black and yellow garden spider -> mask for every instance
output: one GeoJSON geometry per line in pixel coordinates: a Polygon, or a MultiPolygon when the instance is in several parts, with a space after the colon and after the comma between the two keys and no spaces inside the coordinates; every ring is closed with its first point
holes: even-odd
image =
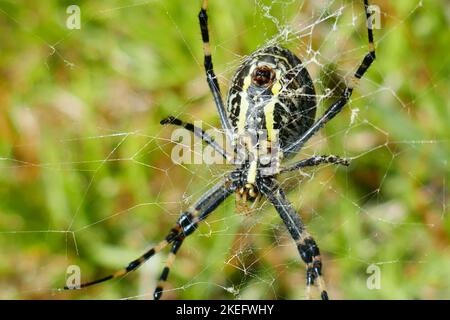
{"type": "MultiPolygon", "coordinates": [[[[306,282],[307,298],[311,296],[310,291],[313,284],[317,283],[321,293],[321,298],[325,300],[328,296],[322,276],[322,264],[318,246],[313,238],[308,234],[302,221],[292,205],[287,199],[276,178],[279,174],[325,163],[348,165],[348,160],[334,156],[317,156],[299,161],[287,166],[281,166],[281,160],[297,154],[304,144],[329,121],[341,111],[351,96],[353,89],[375,59],[375,49],[370,19],[368,0],[364,0],[368,34],[369,50],[343,91],[342,96],[328,108],[318,120],[314,122],[316,110],[315,90],[310,75],[300,60],[290,51],[278,46],[271,46],[260,49],[246,58],[237,71],[231,83],[226,106],[223,102],[217,79],[213,69],[209,40],[207,9],[208,1],[204,0],[199,15],[200,28],[202,36],[206,77],[218,111],[222,127],[229,143],[233,146],[234,154],[229,153],[205,132],[191,124],[172,117],[162,120],[160,124],[170,124],[183,127],[198,136],[226,159],[233,162],[235,168],[196,201],[191,207],[181,214],[176,223],[164,240],[132,262],[125,268],[103,278],[82,284],[76,288],[83,288],[122,276],[137,269],[150,258],[170,244],[171,250],[154,293],[154,299],[161,299],[164,286],[177,253],[185,239],[197,229],[199,223],[207,218],[228,196],[235,193],[238,207],[245,207],[265,196],[279,214],[296,244],[300,255],[306,266],[306,282]],[[245,157],[236,157],[237,152],[244,150],[245,157]]],[[[66,285],[65,289],[75,289],[66,285]]]]}

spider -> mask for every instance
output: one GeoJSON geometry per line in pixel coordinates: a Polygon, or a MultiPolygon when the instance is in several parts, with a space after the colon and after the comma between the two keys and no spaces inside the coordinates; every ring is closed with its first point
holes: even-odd
{"type": "MultiPolygon", "coordinates": [[[[196,230],[199,223],[206,219],[226,198],[235,193],[237,206],[245,208],[262,197],[268,199],[280,216],[296,244],[299,253],[306,266],[306,297],[311,298],[311,288],[315,283],[319,287],[321,299],[325,300],[329,298],[322,275],[322,263],[318,245],[306,229],[304,224],[277,181],[277,176],[283,173],[327,163],[343,165],[349,165],[348,160],[335,156],[316,156],[298,161],[285,167],[280,165],[281,159],[289,158],[297,154],[304,144],[328,122],[343,110],[359,80],[365,73],[375,59],[375,48],[371,26],[368,0],[363,1],[366,15],[369,49],[339,98],[315,121],[316,108],[315,91],[311,77],[299,58],[290,51],[279,46],[271,46],[260,49],[248,56],[238,69],[231,83],[226,104],[222,100],[220,88],[213,67],[209,39],[207,8],[208,0],[202,0],[201,10],[198,16],[202,36],[206,79],[213,97],[220,119],[221,125],[237,154],[239,145],[249,156],[235,163],[235,167],[218,183],[213,186],[182,214],[163,240],[122,269],[108,276],[79,285],[76,289],[87,287],[123,276],[135,270],[157,253],[171,244],[170,252],[153,295],[154,299],[158,300],[162,297],[164,286],[178,251],[186,238],[196,230]],[[263,156],[254,150],[263,151],[271,155],[269,161],[263,156]],[[268,135],[259,135],[265,131],[268,135]]],[[[162,125],[173,125],[183,127],[198,136],[226,159],[233,158],[214,139],[201,129],[171,116],[161,121],[162,125]]],[[[65,290],[75,289],[66,285],[65,290]]]]}

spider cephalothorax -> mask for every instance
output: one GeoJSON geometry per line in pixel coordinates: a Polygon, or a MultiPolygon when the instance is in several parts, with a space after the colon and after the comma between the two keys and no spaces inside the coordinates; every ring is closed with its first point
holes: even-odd
{"type": "MultiPolygon", "coordinates": [[[[207,191],[192,205],[182,213],[164,240],[130,263],[123,269],[101,279],[79,285],[67,284],[66,289],[82,288],[122,276],[135,270],[154,255],[170,244],[172,248],[154,293],[154,299],[160,299],[171,267],[184,240],[196,230],[199,223],[207,218],[226,198],[235,193],[237,208],[245,211],[263,197],[271,203],[281,217],[297,247],[301,258],[306,266],[306,281],[307,297],[309,297],[311,286],[317,283],[320,290],[321,299],[329,299],[322,276],[322,263],[318,246],[315,241],[307,232],[304,224],[277,181],[278,174],[326,163],[348,165],[348,160],[333,156],[316,156],[298,161],[286,166],[281,166],[281,161],[296,154],[308,140],[328,122],[341,111],[348,101],[355,85],[368,69],[375,59],[375,50],[372,31],[368,25],[369,52],[365,56],[340,97],[327,109],[321,117],[315,120],[316,106],[315,93],[312,80],[304,64],[289,50],[276,46],[272,46],[261,49],[248,56],[238,69],[230,85],[226,107],[223,102],[217,79],[213,69],[206,12],[208,1],[204,0],[199,15],[203,44],[206,78],[215,102],[221,123],[229,143],[235,147],[232,156],[210,136],[201,129],[174,117],[165,118],[161,123],[181,126],[198,136],[227,160],[232,160],[235,168],[207,191]]],[[[364,0],[366,19],[370,18],[368,0],[364,0]]]]}

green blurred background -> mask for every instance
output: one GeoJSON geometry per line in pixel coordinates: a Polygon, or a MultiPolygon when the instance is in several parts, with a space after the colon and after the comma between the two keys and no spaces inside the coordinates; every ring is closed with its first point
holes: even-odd
{"type": "MultiPolygon", "coordinates": [[[[173,128],[161,128],[158,120],[172,113],[186,120],[204,120],[204,130],[220,124],[203,74],[201,43],[197,19],[200,1],[76,1],[81,10],[81,30],[69,30],[66,26],[68,1],[0,1],[0,299],[65,299],[150,298],[167,252],[149,261],[142,269],[120,280],[76,292],[57,292],[65,283],[66,267],[75,264],[81,267],[83,280],[90,280],[122,267],[164,236],[182,211],[228,169],[224,166],[174,165],[170,156],[173,145],[170,139],[173,128]]],[[[354,158],[350,168],[327,166],[280,179],[288,185],[301,185],[288,194],[320,246],[324,261],[324,271],[332,299],[450,299],[450,221],[448,213],[449,167],[449,32],[450,6],[444,1],[376,1],[382,12],[380,29],[375,30],[377,60],[354,93],[350,106],[306,146],[297,158],[331,153],[354,158]],[[367,268],[372,264],[380,268],[381,288],[369,291],[367,268]]],[[[319,112],[339,94],[340,80],[353,72],[367,49],[361,1],[210,1],[209,15],[214,64],[225,94],[230,78],[244,56],[272,41],[290,48],[305,61],[315,83],[320,103],[319,112]]],[[[234,213],[234,199],[230,199],[183,245],[170,275],[165,299],[304,299],[304,266],[275,211],[267,206],[247,218],[234,213]]]]}

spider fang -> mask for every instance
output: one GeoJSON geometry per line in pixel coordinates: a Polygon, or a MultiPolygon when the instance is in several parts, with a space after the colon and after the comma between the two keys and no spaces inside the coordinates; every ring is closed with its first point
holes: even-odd
{"type": "Polygon", "coordinates": [[[248,183],[243,187],[239,188],[236,192],[236,212],[239,214],[248,215],[252,213],[254,208],[256,204],[260,198],[260,194],[256,188],[253,184],[248,183]]]}

